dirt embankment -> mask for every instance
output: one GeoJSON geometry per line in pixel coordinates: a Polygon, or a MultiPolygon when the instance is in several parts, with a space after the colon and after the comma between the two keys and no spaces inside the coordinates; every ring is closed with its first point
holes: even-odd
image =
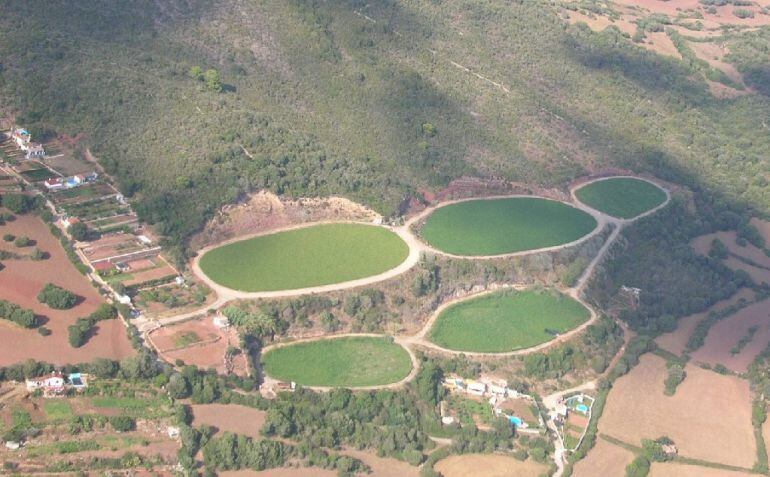
{"type": "Polygon", "coordinates": [[[373,210],[341,197],[289,199],[280,198],[274,194],[266,191],[259,191],[238,203],[224,206],[207,224],[203,230],[191,239],[191,247],[195,250],[236,237],[267,231],[296,224],[322,221],[351,220],[369,222],[378,220],[382,217],[373,210]]]}

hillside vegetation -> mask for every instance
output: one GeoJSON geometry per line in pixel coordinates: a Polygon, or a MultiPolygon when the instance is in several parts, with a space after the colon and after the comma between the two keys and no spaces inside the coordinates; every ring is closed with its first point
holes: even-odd
{"type": "Polygon", "coordinates": [[[214,0],[56,2],[3,0],[0,21],[0,98],[34,132],[85,133],[85,142],[136,203],[138,212],[176,243],[190,236],[217,207],[259,187],[290,195],[343,194],[389,215],[398,211],[406,197],[421,187],[439,187],[462,175],[494,176],[547,185],[561,185],[589,170],[611,165],[646,171],[714,193],[720,199],[770,212],[768,126],[756,118],[770,118],[770,101],[761,94],[720,101],[677,60],[660,56],[628,43],[615,28],[597,34],[583,25],[567,26],[546,1],[382,0],[374,3],[357,0],[214,0]]]}

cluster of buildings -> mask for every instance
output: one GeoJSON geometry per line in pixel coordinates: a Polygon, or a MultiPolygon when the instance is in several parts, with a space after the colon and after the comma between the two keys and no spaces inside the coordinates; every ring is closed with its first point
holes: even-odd
{"type": "MultiPolygon", "coordinates": [[[[508,387],[507,381],[499,379],[483,378],[478,380],[470,379],[465,379],[456,375],[448,375],[443,382],[443,386],[453,393],[464,394],[487,399],[495,415],[504,417],[518,429],[526,429],[531,427],[517,411],[521,407],[516,405],[515,400],[525,400],[529,404],[538,405],[532,396],[521,393],[508,387]]],[[[455,423],[455,417],[447,414],[443,406],[441,408],[442,424],[447,425],[455,423]]],[[[538,414],[539,426],[544,427],[542,419],[538,414]]]]}
{"type": "Polygon", "coordinates": [[[40,159],[45,157],[45,150],[41,144],[32,142],[30,132],[23,128],[15,127],[12,131],[11,138],[25,154],[25,159],[40,159]]]}
{"type": "Polygon", "coordinates": [[[98,179],[98,175],[95,171],[89,174],[80,174],[68,177],[56,177],[44,181],[44,185],[49,192],[74,188],[84,184],[94,182],[98,179]]]}
{"type": "Polygon", "coordinates": [[[87,376],[80,373],[72,373],[65,375],[59,372],[54,372],[50,375],[26,380],[26,387],[29,392],[42,391],[43,395],[47,397],[63,396],[71,389],[76,391],[80,391],[84,389],[88,386],[87,381],[87,376]]]}

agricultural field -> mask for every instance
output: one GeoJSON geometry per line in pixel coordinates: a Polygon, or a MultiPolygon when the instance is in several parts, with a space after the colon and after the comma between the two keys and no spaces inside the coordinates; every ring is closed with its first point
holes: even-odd
{"type": "MultiPolygon", "coordinates": [[[[147,469],[161,470],[172,466],[176,461],[179,443],[168,436],[166,429],[173,421],[168,400],[153,390],[143,390],[136,386],[116,382],[104,383],[100,381],[95,387],[104,387],[103,396],[82,395],[57,398],[43,398],[28,394],[22,383],[14,385],[5,383],[0,386],[0,433],[14,432],[36,436],[27,438],[24,446],[17,451],[0,446],[0,462],[13,464],[18,472],[25,475],[54,472],[73,473],[78,470],[96,470],[90,467],[91,457],[120,458],[127,454],[134,457],[123,461],[129,468],[141,465],[147,469]],[[131,430],[119,432],[112,427],[112,420],[121,416],[132,417],[134,424],[131,430]],[[125,392],[132,394],[133,398],[117,397],[125,392]]],[[[107,466],[102,469],[106,471],[111,467],[107,466]]]]}
{"type": "Polygon", "coordinates": [[[620,476],[624,475],[626,466],[631,463],[635,457],[633,453],[627,449],[610,443],[604,439],[598,438],[593,448],[589,451],[587,456],[578,462],[574,467],[573,477],[620,476]]]}
{"type": "Polygon", "coordinates": [[[288,382],[292,381],[309,386],[358,387],[380,385],[394,383],[406,377],[410,372],[412,365],[408,352],[388,338],[372,337],[343,337],[287,345],[268,351],[262,358],[263,366],[266,373],[273,378],[288,382]]]}
{"type": "MultiPolygon", "coordinates": [[[[3,267],[0,271],[0,298],[33,310],[41,319],[44,327],[51,331],[50,336],[43,336],[35,330],[22,328],[6,320],[0,320],[0,365],[6,365],[30,359],[34,359],[59,364],[86,362],[98,357],[118,359],[134,354],[123,323],[117,319],[102,321],[97,324],[93,336],[81,348],[73,348],[68,342],[68,326],[74,324],[77,319],[86,316],[95,311],[104,300],[84,275],[80,274],[67,257],[65,251],[44,222],[37,217],[29,215],[22,215],[0,227],[0,234],[11,234],[17,236],[27,236],[35,242],[34,246],[48,254],[48,259],[37,261],[29,259],[3,260],[3,267]],[[73,308],[65,310],[56,310],[38,302],[36,296],[47,282],[52,282],[71,291],[80,298],[73,308]]],[[[7,244],[3,242],[2,249],[7,250],[7,244]]]]}
{"type": "Polygon", "coordinates": [[[638,365],[614,383],[599,423],[599,432],[639,447],[642,439],[655,439],[665,435],[673,440],[681,456],[746,468],[751,468],[756,458],[756,446],[751,418],[751,400],[748,381],[732,376],[726,376],[691,365],[686,366],[686,378],[677,388],[673,396],[664,396],[664,381],[667,375],[666,362],[661,358],[650,353],[642,356],[638,365]]]}
{"type": "Polygon", "coordinates": [[[286,467],[284,468],[278,468],[261,471],[256,471],[248,469],[218,472],[218,477],[338,477],[338,472],[336,471],[313,467],[286,467]]]}
{"type": "Polygon", "coordinates": [[[678,463],[652,463],[648,477],[747,477],[756,476],[757,474],[750,472],[737,471],[678,463]]]}
{"type": "Polygon", "coordinates": [[[423,239],[430,245],[441,251],[460,256],[492,256],[556,246],[573,242],[588,234],[596,228],[597,222],[591,215],[561,202],[540,198],[518,197],[504,199],[472,200],[452,204],[438,208],[426,219],[419,232],[423,239]]]}
{"type": "MultiPolygon", "coordinates": [[[[749,274],[753,281],[758,284],[766,283],[770,285],[770,257],[761,249],[749,243],[738,245],[738,234],[734,231],[722,231],[697,237],[691,241],[691,245],[696,252],[707,257],[715,239],[721,241],[727,249],[728,255],[722,259],[724,264],[734,270],[742,270],[749,274]]],[[[761,222],[755,222],[760,224],[759,231],[763,231],[761,222]]]]}
{"type": "MultiPolygon", "coordinates": [[[[194,365],[202,369],[215,369],[218,373],[223,374],[227,373],[225,357],[229,347],[239,347],[240,341],[237,331],[234,327],[220,328],[214,325],[210,317],[198,319],[193,319],[159,328],[153,331],[147,336],[161,357],[170,363],[182,362],[188,365],[194,365]]],[[[248,366],[247,357],[242,351],[238,351],[232,358],[232,373],[242,376],[248,375],[248,366]]]]}
{"type": "Polygon", "coordinates": [[[380,274],[397,266],[407,258],[409,251],[405,242],[394,233],[384,228],[370,225],[341,223],[318,225],[260,236],[223,245],[206,252],[200,259],[200,268],[209,278],[220,285],[237,290],[252,292],[294,289],[338,283],[380,274]]]}
{"type": "Polygon", "coordinates": [[[746,372],[749,366],[760,353],[765,350],[770,342],[770,300],[763,300],[745,307],[734,314],[715,323],[710,329],[703,345],[690,355],[694,363],[705,363],[714,366],[720,364],[735,372],[740,373],[746,372]]]}
{"type": "Polygon", "coordinates": [[[658,336],[655,340],[658,346],[676,355],[680,356],[684,353],[688,342],[698,324],[712,312],[717,312],[746,301],[751,301],[755,299],[755,294],[751,289],[743,288],[730,297],[715,304],[705,311],[693,314],[679,319],[675,330],[658,336]]]}
{"type": "Polygon", "coordinates": [[[251,407],[233,404],[198,404],[191,406],[194,419],[192,425],[196,427],[203,425],[212,426],[220,433],[227,432],[248,436],[258,440],[262,437],[260,431],[265,421],[266,411],[257,410],[251,407]]]}
{"type": "Polygon", "coordinates": [[[443,310],[437,319],[429,335],[430,340],[443,347],[455,350],[475,352],[504,352],[527,348],[546,342],[588,320],[591,314],[583,305],[571,298],[552,290],[528,290],[519,292],[502,291],[489,294],[458,303],[443,310]]]}
{"type": "Polygon", "coordinates": [[[530,459],[523,462],[508,456],[493,454],[466,454],[464,455],[453,455],[439,461],[434,465],[434,469],[439,472],[445,477],[465,477],[471,475],[475,477],[538,477],[546,473],[549,468],[545,465],[537,463],[530,459]]]}
{"type": "Polygon", "coordinates": [[[627,219],[635,217],[656,207],[665,202],[666,194],[662,189],[646,181],[630,178],[610,178],[592,182],[579,188],[575,193],[576,197],[583,203],[606,214],[616,217],[627,219]]]}

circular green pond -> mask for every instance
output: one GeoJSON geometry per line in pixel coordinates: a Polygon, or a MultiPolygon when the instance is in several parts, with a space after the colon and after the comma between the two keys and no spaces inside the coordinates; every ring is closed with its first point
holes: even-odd
{"type": "Polygon", "coordinates": [[[352,387],[383,385],[397,382],[409,375],[412,365],[409,355],[404,348],[385,337],[345,337],[299,343],[273,349],[267,352],[261,360],[266,373],[271,377],[288,382],[292,381],[308,386],[352,387]]]}
{"type": "Polygon", "coordinates": [[[461,302],[445,309],[438,317],[430,332],[430,340],[445,348],[459,351],[492,353],[512,351],[532,347],[551,340],[560,334],[575,328],[590,318],[590,311],[579,302],[554,290],[539,290],[515,291],[506,290],[492,293],[461,302]]]}
{"type": "Polygon", "coordinates": [[[541,198],[517,197],[513,198],[465,201],[438,208],[427,218],[420,232],[425,241],[438,250],[461,256],[491,256],[538,249],[570,243],[588,234],[596,228],[597,222],[590,214],[560,202],[541,198]]]}
{"type": "Polygon", "coordinates": [[[619,218],[630,219],[650,210],[664,203],[667,197],[665,192],[659,187],[649,182],[639,179],[619,177],[599,180],[588,184],[582,187],[575,192],[576,197],[583,203],[606,214],[619,218]]]}
{"type": "Polygon", "coordinates": [[[408,245],[397,235],[384,227],[361,224],[339,223],[318,225],[275,233],[235,242],[212,249],[202,256],[199,263],[201,270],[216,283],[235,290],[250,292],[288,290],[333,284],[359,279],[379,274],[396,267],[406,259],[409,253],[408,245]]]}

